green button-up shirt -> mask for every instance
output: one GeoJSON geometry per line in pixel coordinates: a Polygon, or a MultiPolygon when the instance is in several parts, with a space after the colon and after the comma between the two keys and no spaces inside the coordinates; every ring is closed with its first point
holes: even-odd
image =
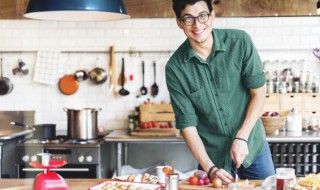
{"type": "MultiPolygon", "coordinates": [[[[248,34],[243,31],[227,29],[214,29],[212,33],[214,38],[213,50],[207,60],[204,60],[197,55],[187,40],[180,46],[168,61],[166,67],[166,81],[175,115],[176,119],[176,128],[181,129],[192,126],[196,126],[199,134],[203,142],[209,156],[217,166],[231,172],[231,161],[230,150],[233,139],[243,123],[250,98],[250,89],[262,87],[265,83],[265,77],[262,66],[261,60],[253,43],[248,34]]],[[[263,125],[259,118],[253,129],[248,140],[249,154],[243,162],[243,167],[248,167],[255,159],[262,148],[266,141],[265,133],[263,125]]]]}

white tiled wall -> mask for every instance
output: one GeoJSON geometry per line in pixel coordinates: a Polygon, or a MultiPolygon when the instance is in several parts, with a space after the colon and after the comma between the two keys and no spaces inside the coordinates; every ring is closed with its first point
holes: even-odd
{"type": "MultiPolygon", "coordinates": [[[[126,73],[127,81],[125,88],[130,91],[130,95],[123,97],[118,95],[114,96],[109,90],[108,85],[109,81],[101,85],[96,85],[88,81],[81,82],[79,90],[76,94],[68,96],[62,94],[56,85],[46,85],[34,82],[33,77],[36,60],[36,51],[42,50],[77,51],[107,51],[111,45],[115,45],[116,51],[126,51],[131,48],[139,51],[148,50],[175,50],[185,38],[184,34],[176,25],[175,19],[129,19],[131,20],[100,22],[60,22],[25,20],[0,20],[0,55],[4,61],[4,76],[8,77],[14,84],[14,90],[10,95],[0,96],[0,110],[36,110],[36,123],[57,123],[57,130],[67,130],[67,117],[62,107],[72,108],[99,107],[103,109],[99,114],[99,126],[109,129],[126,128],[127,116],[134,111],[135,99],[142,84],[141,69],[141,61],[144,60],[146,64],[146,71],[145,84],[149,90],[153,82],[153,74],[152,61],[157,60],[157,81],[161,93],[154,99],[150,98],[156,102],[169,101],[164,79],[164,66],[170,53],[148,53],[135,54],[131,57],[127,54],[116,53],[117,73],[117,79],[121,68],[121,58],[124,57],[126,62],[126,73]],[[18,65],[19,57],[27,64],[30,70],[29,75],[12,75],[12,69],[18,65]],[[129,75],[133,75],[133,80],[129,81],[129,75]],[[2,51],[17,51],[7,53],[2,51]]],[[[309,70],[319,74],[319,69],[320,62],[312,54],[312,48],[320,47],[320,17],[293,17],[265,18],[259,17],[257,18],[217,18],[215,22],[215,28],[232,28],[243,29],[250,34],[260,53],[262,60],[278,60],[282,61],[305,60],[300,69],[309,70]]],[[[85,69],[90,70],[96,66],[100,66],[108,70],[109,66],[109,55],[104,53],[61,53],[62,74],[71,74],[78,69],[85,69]]],[[[280,68],[281,64],[271,66],[280,68]]],[[[145,96],[141,99],[146,99],[151,96],[145,96]]],[[[117,91],[121,87],[117,86],[117,91]]]]}

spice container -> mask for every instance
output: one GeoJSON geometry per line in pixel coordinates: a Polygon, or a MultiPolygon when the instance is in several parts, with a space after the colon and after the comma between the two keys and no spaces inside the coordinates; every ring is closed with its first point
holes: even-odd
{"type": "Polygon", "coordinates": [[[176,173],[172,174],[166,175],[165,180],[165,190],[179,190],[179,175],[176,173]]]}
{"type": "Polygon", "coordinates": [[[319,93],[319,82],[313,82],[312,85],[312,92],[315,93],[319,93]]]}
{"type": "Polygon", "coordinates": [[[299,81],[295,81],[294,83],[293,90],[294,93],[299,93],[300,90],[299,85],[300,87],[299,81]]]}
{"type": "Polygon", "coordinates": [[[298,131],[302,131],[302,117],[300,112],[297,108],[293,108],[288,115],[287,120],[287,131],[293,131],[297,132],[298,131]]]}
{"type": "Polygon", "coordinates": [[[311,117],[309,120],[308,124],[308,128],[307,129],[311,131],[318,131],[319,129],[319,121],[318,117],[311,117]]]}
{"type": "Polygon", "coordinates": [[[267,93],[274,93],[274,83],[272,82],[267,82],[267,93]]]}
{"type": "Polygon", "coordinates": [[[135,127],[134,115],[130,115],[128,116],[129,120],[128,123],[128,127],[129,131],[134,131],[135,127]]]}
{"type": "Polygon", "coordinates": [[[281,82],[280,85],[280,93],[287,93],[287,83],[285,82],[281,82]]]}

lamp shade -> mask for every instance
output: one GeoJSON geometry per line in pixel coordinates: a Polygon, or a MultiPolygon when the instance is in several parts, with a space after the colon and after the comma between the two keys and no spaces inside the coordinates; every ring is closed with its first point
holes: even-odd
{"type": "Polygon", "coordinates": [[[130,16],[128,15],[122,0],[29,0],[29,2],[24,17],[35,19],[44,20],[67,21],[96,21],[117,20],[130,18],[130,16]]]}
{"type": "Polygon", "coordinates": [[[317,13],[320,14],[320,0],[318,0],[317,5],[317,13]]]}

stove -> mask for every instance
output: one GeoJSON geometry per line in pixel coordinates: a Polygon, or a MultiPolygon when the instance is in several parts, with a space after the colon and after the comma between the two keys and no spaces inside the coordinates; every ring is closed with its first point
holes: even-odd
{"type": "Polygon", "coordinates": [[[30,139],[20,142],[16,145],[17,151],[16,156],[17,170],[19,178],[28,178],[33,177],[40,172],[44,170],[42,169],[32,168],[29,163],[37,160],[36,154],[43,152],[50,153],[52,154],[52,159],[60,159],[65,160],[68,164],[62,168],[52,169],[52,171],[58,172],[62,177],[67,178],[100,178],[100,146],[102,142],[100,139],[86,140],[69,139],[64,136],[58,136],[57,138],[52,140],[40,139],[30,139]]]}

